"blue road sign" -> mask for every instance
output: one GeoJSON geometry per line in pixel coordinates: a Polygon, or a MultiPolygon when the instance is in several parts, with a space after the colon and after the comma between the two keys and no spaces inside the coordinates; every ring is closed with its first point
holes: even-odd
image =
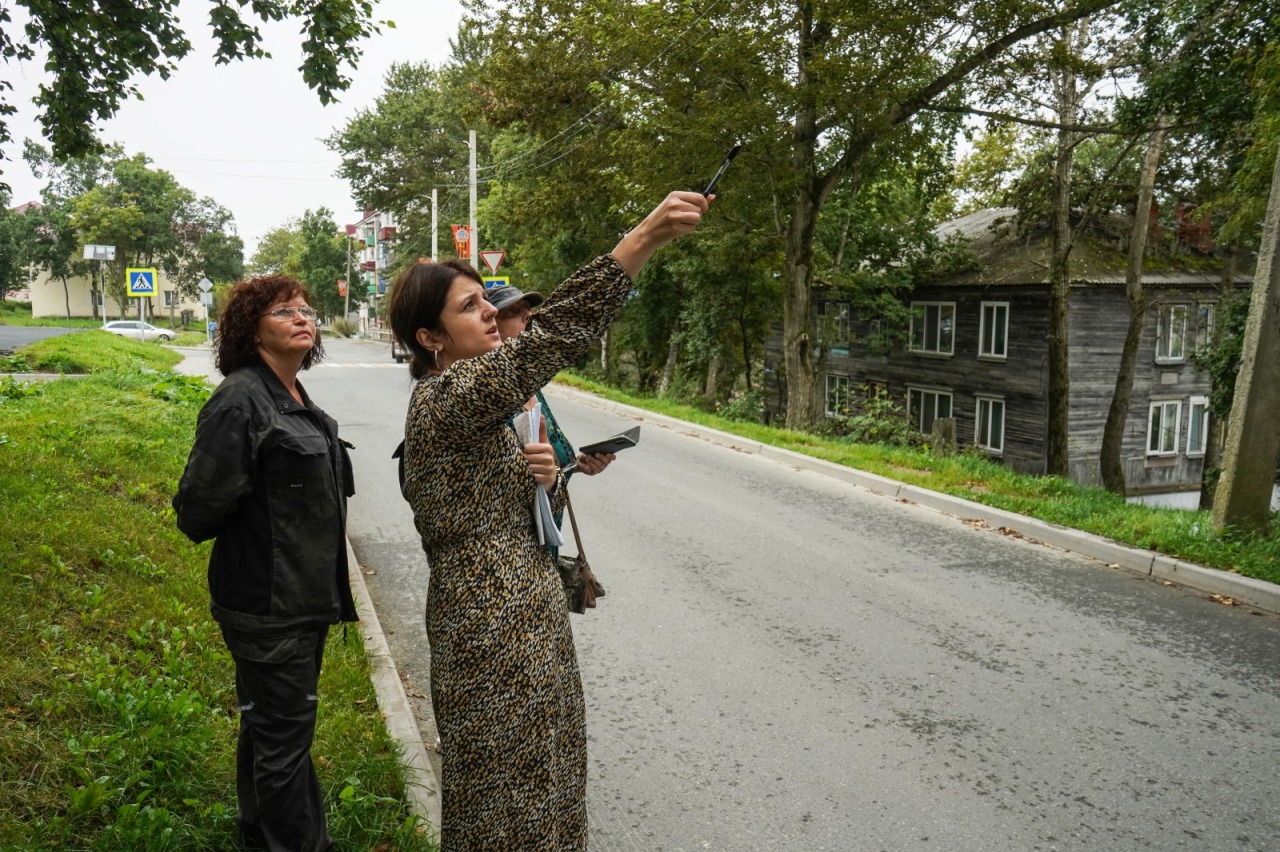
{"type": "Polygon", "coordinates": [[[126,280],[128,295],[132,297],[154,296],[157,291],[156,279],[157,273],[156,268],[127,268],[126,273],[126,280]]]}

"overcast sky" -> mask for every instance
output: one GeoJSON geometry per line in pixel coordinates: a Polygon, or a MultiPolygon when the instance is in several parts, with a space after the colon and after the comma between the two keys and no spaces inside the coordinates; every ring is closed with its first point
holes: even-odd
{"type": "MultiPolygon", "coordinates": [[[[116,116],[99,128],[101,139],[123,143],[128,154],[143,153],[198,195],[211,197],[233,213],[238,232],[245,241],[247,261],[264,233],[311,208],[328,207],[339,226],[360,218],[345,181],[334,176],[340,159],[321,141],[381,93],[384,74],[392,62],[426,61],[436,66],[445,60],[463,10],[457,0],[383,0],[375,3],[375,17],[397,24],[365,43],[363,57],[341,102],[325,108],[301,80],[301,38],[296,21],[261,26],[264,47],[274,58],[215,66],[207,22],[208,0],[182,0],[181,22],[194,49],[167,81],[154,77],[136,80],[145,100],[127,102],[116,116]]],[[[43,77],[43,55],[36,62],[0,66],[0,73],[15,86],[8,99],[20,109],[7,121],[14,141],[4,147],[3,180],[12,187],[14,205],[38,198],[42,184],[32,176],[21,158],[22,140],[28,136],[44,143],[31,99],[43,77]]],[[[21,23],[22,6],[14,9],[14,31],[21,23]]],[[[467,151],[462,145],[458,156],[465,162],[467,151]]]]}

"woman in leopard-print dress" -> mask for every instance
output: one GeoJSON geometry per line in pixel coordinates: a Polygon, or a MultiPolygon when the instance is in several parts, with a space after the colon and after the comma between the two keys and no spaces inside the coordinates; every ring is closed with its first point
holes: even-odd
{"type": "Polygon", "coordinates": [[[586,848],[586,741],[584,703],[564,594],[548,549],[538,542],[532,511],[537,483],[547,487],[555,510],[562,508],[562,475],[547,439],[521,447],[507,420],[560,370],[578,360],[603,333],[633,287],[632,278],[658,248],[695,227],[708,204],[698,193],[673,192],[607,255],[587,265],[555,290],[532,327],[516,339],[502,342],[478,275],[464,263],[420,264],[404,271],[393,286],[390,315],[392,330],[413,352],[412,375],[420,380],[412,393],[406,422],[405,489],[431,568],[425,617],[431,653],[431,697],[441,740],[443,803],[441,850],[578,850],[586,848]]]}

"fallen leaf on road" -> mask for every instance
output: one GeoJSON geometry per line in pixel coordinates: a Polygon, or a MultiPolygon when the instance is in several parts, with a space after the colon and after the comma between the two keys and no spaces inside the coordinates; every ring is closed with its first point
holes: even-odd
{"type": "Polygon", "coordinates": [[[1217,594],[1210,595],[1210,599],[1221,604],[1228,606],[1236,606],[1240,605],[1238,601],[1230,597],[1217,594]]]}
{"type": "Polygon", "coordinates": [[[961,522],[975,529],[990,529],[990,525],[983,519],[974,519],[962,518],[961,522]]]}
{"type": "Polygon", "coordinates": [[[372,576],[377,575],[378,572],[375,570],[370,570],[362,572],[367,576],[372,576]]]}

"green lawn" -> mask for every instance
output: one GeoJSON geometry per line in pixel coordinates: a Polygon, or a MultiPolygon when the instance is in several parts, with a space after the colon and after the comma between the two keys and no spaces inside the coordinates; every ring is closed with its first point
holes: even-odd
{"type": "MultiPolygon", "coordinates": [[[[193,438],[195,417],[209,390],[199,381],[157,368],[156,357],[169,364],[179,357],[167,348],[88,333],[57,339],[75,342],[73,351],[36,357],[79,366],[104,363],[121,365],[80,379],[27,384],[0,380],[0,485],[5,517],[0,527],[0,559],[7,592],[0,599],[0,677],[6,702],[0,728],[0,849],[220,850],[234,848],[234,758],[237,724],[232,665],[209,613],[205,573],[209,545],[194,546],[176,530],[169,502],[193,438]],[[92,358],[76,339],[96,339],[102,350],[92,358]]],[[[425,850],[433,848],[407,811],[403,774],[377,707],[358,630],[336,629],[326,652],[315,754],[337,849],[425,850]]]]}

